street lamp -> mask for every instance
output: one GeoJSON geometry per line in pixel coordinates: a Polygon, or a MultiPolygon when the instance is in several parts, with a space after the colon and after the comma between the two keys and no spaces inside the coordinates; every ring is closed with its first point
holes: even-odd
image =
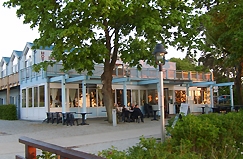
{"type": "Polygon", "coordinates": [[[164,97],[163,74],[163,70],[162,68],[165,63],[165,54],[167,54],[167,52],[162,44],[157,44],[153,52],[153,54],[155,57],[156,64],[159,65],[160,82],[159,85],[160,83],[160,101],[161,107],[160,105],[161,117],[161,142],[164,142],[165,140],[165,127],[164,114],[165,116],[164,111],[164,97]]]}

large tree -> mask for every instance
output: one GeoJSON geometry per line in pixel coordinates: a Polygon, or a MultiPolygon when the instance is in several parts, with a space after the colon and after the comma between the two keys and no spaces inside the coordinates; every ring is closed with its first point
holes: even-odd
{"type": "Polygon", "coordinates": [[[197,65],[195,62],[191,62],[190,59],[186,58],[181,59],[179,58],[172,58],[168,61],[173,62],[177,63],[176,64],[176,68],[177,70],[188,71],[192,71],[205,72],[209,72],[209,69],[201,65],[197,65]]]}
{"type": "MultiPolygon", "coordinates": [[[[24,17],[24,23],[31,23],[31,28],[38,27],[40,38],[34,41],[34,48],[42,46],[49,46],[54,45],[52,56],[56,61],[55,62],[63,61],[64,70],[75,69],[79,72],[86,70],[91,74],[95,64],[100,63],[104,64],[104,71],[101,77],[103,86],[101,91],[104,95],[104,104],[107,110],[108,121],[112,123],[112,108],[114,104],[112,94],[112,71],[119,55],[123,61],[131,66],[136,66],[140,68],[139,60],[146,60],[151,64],[153,60],[151,54],[157,42],[161,42],[166,45],[173,45],[182,48],[183,45],[190,45],[194,37],[193,32],[197,26],[196,23],[197,16],[192,14],[193,7],[189,0],[120,0],[33,0],[29,1],[23,0],[10,0],[4,3],[7,7],[17,7],[17,17],[24,17]]],[[[43,67],[51,63],[49,61],[38,65],[43,67]]]]}
{"type": "Polygon", "coordinates": [[[238,104],[243,104],[242,95],[242,81],[241,79],[243,70],[242,65],[243,67],[243,0],[222,0],[220,1],[216,0],[212,1],[204,0],[196,0],[194,1],[199,9],[205,8],[205,14],[201,15],[202,21],[202,26],[201,28],[204,33],[204,39],[199,48],[199,49],[204,51],[204,58],[199,59],[205,62],[214,72],[217,78],[217,81],[231,81],[232,78],[234,78],[236,91],[237,100],[238,104]],[[223,77],[227,80],[222,80],[223,77]]]}

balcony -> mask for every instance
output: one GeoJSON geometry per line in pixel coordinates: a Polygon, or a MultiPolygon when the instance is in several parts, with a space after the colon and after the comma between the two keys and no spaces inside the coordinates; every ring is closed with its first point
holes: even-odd
{"type": "MultiPolygon", "coordinates": [[[[65,72],[62,71],[62,67],[63,68],[61,64],[57,64],[53,66],[54,67],[49,66],[46,71],[34,72],[33,72],[31,67],[26,68],[21,70],[21,81],[31,79],[38,77],[52,77],[59,76],[67,74],[71,77],[77,76],[80,75],[86,75],[88,71],[85,71],[81,73],[76,73],[78,72],[73,69],[65,72]]],[[[115,67],[113,71],[113,76],[114,78],[125,77],[130,77],[131,80],[148,79],[154,79],[159,78],[159,71],[153,68],[147,68],[140,70],[140,71],[135,68],[115,67]]],[[[190,71],[170,70],[163,70],[164,79],[169,80],[191,80],[196,82],[205,81],[213,81],[213,74],[209,72],[209,73],[198,72],[194,71],[190,71]]],[[[98,64],[93,72],[92,78],[100,78],[103,72],[103,66],[99,65],[98,64]]]]}
{"type": "Polygon", "coordinates": [[[1,78],[0,79],[0,90],[3,90],[8,88],[9,85],[9,88],[14,87],[19,85],[19,73],[15,73],[13,74],[12,74],[8,76],[1,78]]]}

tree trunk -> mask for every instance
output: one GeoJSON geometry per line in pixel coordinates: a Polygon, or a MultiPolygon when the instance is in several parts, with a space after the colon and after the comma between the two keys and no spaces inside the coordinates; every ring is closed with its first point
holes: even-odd
{"type": "Polygon", "coordinates": [[[238,102],[237,103],[241,105],[243,104],[242,95],[242,83],[241,85],[242,81],[241,83],[242,68],[242,64],[241,63],[238,65],[238,69],[237,67],[236,72],[235,84],[236,92],[236,97],[238,98],[236,98],[238,102]]]}
{"type": "Polygon", "coordinates": [[[102,89],[104,104],[106,108],[108,120],[109,123],[112,123],[112,111],[114,104],[112,90],[112,72],[109,67],[105,66],[104,69],[104,71],[101,77],[102,82],[103,86],[102,89]]]}

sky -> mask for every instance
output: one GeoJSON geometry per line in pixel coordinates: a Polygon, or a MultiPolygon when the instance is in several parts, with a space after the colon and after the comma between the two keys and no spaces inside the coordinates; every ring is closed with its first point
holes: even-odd
{"type": "MultiPolygon", "coordinates": [[[[13,51],[13,50],[22,51],[23,51],[24,48],[27,42],[33,42],[35,38],[36,40],[39,36],[37,28],[33,29],[30,28],[30,25],[26,24],[23,24],[23,18],[18,18],[16,15],[16,9],[3,7],[1,3],[0,4],[0,23],[1,21],[0,30],[0,58],[3,57],[10,57],[13,51]]],[[[184,58],[186,54],[178,51],[172,47],[169,47],[167,50],[168,54],[166,55],[166,59],[170,59],[172,57],[180,58],[184,58]]]]}

